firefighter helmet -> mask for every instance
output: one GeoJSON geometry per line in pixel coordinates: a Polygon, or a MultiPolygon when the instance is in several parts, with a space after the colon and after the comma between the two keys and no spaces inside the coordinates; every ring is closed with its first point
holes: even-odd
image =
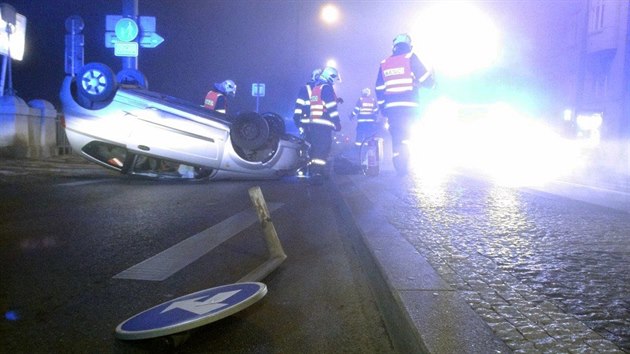
{"type": "Polygon", "coordinates": [[[362,95],[366,97],[369,96],[370,96],[371,92],[372,91],[368,88],[364,88],[362,91],[362,95]]]}
{"type": "Polygon", "coordinates": [[[313,70],[311,78],[312,81],[316,81],[319,77],[322,72],[322,69],[318,68],[317,68],[313,70]]]}
{"type": "Polygon", "coordinates": [[[216,88],[225,94],[229,96],[234,97],[235,95],[237,86],[236,85],[233,80],[225,80],[224,82],[220,83],[215,83],[215,88],[216,88]]]}
{"type": "Polygon", "coordinates": [[[410,36],[406,33],[401,33],[403,34],[398,34],[393,40],[393,45],[395,46],[400,43],[404,43],[410,46],[411,46],[411,40],[410,36]]]}
{"type": "Polygon", "coordinates": [[[319,77],[320,82],[321,81],[332,85],[334,81],[340,81],[339,75],[337,69],[333,68],[334,67],[327,66],[322,72],[319,77]]]}

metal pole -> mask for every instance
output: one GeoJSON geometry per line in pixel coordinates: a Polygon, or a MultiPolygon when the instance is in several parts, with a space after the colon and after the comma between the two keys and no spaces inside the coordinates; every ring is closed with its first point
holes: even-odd
{"type": "Polygon", "coordinates": [[[3,55],[2,71],[0,81],[0,97],[4,96],[5,79],[6,75],[7,61],[8,59],[6,55],[3,55]]]}
{"type": "Polygon", "coordinates": [[[13,96],[14,94],[12,78],[12,66],[11,49],[10,51],[11,44],[10,46],[11,41],[10,39],[12,31],[10,28],[7,32],[8,36],[7,60],[7,66],[8,80],[7,85],[8,85],[7,89],[7,93],[9,96],[13,96]]]}
{"type": "Polygon", "coordinates": [[[274,270],[287,258],[277,234],[261,190],[258,185],[249,189],[250,198],[255,208],[264,233],[266,243],[269,254],[269,259],[264,263],[239,280],[238,282],[256,281],[260,281],[274,270]]]}
{"type": "MultiPolygon", "coordinates": [[[[137,22],[139,14],[138,0],[123,0],[122,12],[122,16],[125,17],[130,18],[137,22]]],[[[122,65],[123,69],[133,69],[138,70],[138,57],[122,57],[122,65]]],[[[137,37],[135,40],[136,41],[140,40],[137,37]]]]}

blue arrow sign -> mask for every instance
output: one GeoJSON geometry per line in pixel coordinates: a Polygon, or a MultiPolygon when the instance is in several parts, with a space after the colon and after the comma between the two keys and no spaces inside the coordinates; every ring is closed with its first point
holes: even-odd
{"type": "Polygon", "coordinates": [[[126,320],[116,328],[116,336],[121,339],[144,339],[168,335],[188,330],[213,322],[231,315],[253,304],[265,296],[267,292],[267,285],[257,282],[246,282],[226,285],[204,290],[166,302],[140,313],[126,320]]]}

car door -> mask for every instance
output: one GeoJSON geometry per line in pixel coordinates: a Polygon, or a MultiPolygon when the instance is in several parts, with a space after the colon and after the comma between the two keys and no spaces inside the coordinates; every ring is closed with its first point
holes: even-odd
{"type": "Polygon", "coordinates": [[[127,112],[130,124],[132,124],[131,131],[126,147],[133,152],[189,164],[213,168],[218,168],[221,163],[220,159],[223,155],[223,151],[229,132],[229,127],[210,120],[192,115],[186,112],[169,111],[155,107],[147,107],[143,109],[127,112]]]}

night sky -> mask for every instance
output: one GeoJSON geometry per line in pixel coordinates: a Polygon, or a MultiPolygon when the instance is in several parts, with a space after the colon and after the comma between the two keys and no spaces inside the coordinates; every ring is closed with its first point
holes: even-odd
{"type": "MultiPolygon", "coordinates": [[[[234,111],[255,110],[256,100],[251,95],[251,83],[265,82],[267,96],[260,100],[260,110],[277,112],[286,117],[290,116],[298,88],[308,79],[312,70],[325,65],[326,59],[335,58],[343,82],[335,86],[339,95],[347,101],[340,109],[343,118],[348,116],[363,87],[373,87],[380,61],[391,53],[391,41],[396,34],[407,31],[405,25],[413,13],[428,3],[417,1],[337,1],[342,14],[341,22],[333,26],[324,25],[317,16],[322,1],[192,0],[139,0],[139,15],[157,18],[157,33],[166,40],[155,49],[140,49],[139,68],[148,78],[149,89],[201,104],[204,96],[213,83],[232,78],[238,86],[237,96],[231,106],[234,111]]],[[[122,69],[121,59],[114,56],[113,49],[104,47],[105,16],[122,14],[122,0],[9,0],[18,12],[27,17],[26,47],[23,61],[13,61],[13,87],[23,100],[46,99],[59,108],[58,91],[64,76],[64,50],[65,20],[72,15],[80,15],[85,22],[85,62],[101,62],[109,65],[116,72],[122,69]]],[[[557,10],[571,1],[539,1],[479,1],[506,33],[504,37],[512,54],[503,65],[516,71],[516,77],[534,77],[542,60],[550,55],[539,55],[554,44],[554,30],[544,26],[557,26],[557,10]]]]}

